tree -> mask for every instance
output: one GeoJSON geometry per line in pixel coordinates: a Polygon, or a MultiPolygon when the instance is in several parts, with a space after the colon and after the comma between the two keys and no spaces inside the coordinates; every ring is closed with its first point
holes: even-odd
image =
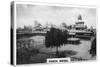
{"type": "Polygon", "coordinates": [[[41,27],[42,26],[39,22],[35,20],[34,23],[35,23],[35,27],[41,27]]]}
{"type": "Polygon", "coordinates": [[[68,27],[68,29],[72,29],[72,25],[66,26],[68,27]]]}
{"type": "Polygon", "coordinates": [[[93,56],[97,55],[96,54],[96,38],[94,38],[94,41],[93,39],[90,51],[90,54],[93,56]]]}
{"type": "Polygon", "coordinates": [[[47,48],[52,47],[56,47],[56,56],[58,56],[58,48],[62,45],[66,43],[67,39],[67,31],[62,32],[60,29],[53,28],[52,27],[50,31],[47,31],[45,42],[45,44],[47,48]]]}
{"type": "Polygon", "coordinates": [[[65,22],[63,22],[62,25],[63,27],[67,28],[67,26],[65,22]]]}

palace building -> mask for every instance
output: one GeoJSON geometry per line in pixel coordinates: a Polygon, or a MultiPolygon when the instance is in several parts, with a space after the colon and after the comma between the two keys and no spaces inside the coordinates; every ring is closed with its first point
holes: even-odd
{"type": "Polygon", "coordinates": [[[69,36],[80,38],[90,39],[93,33],[94,32],[88,31],[87,26],[86,24],[85,26],[83,19],[82,21],[82,16],[80,15],[79,14],[78,19],[73,26],[74,27],[70,30],[69,31],[69,36]]]}
{"type": "Polygon", "coordinates": [[[86,30],[88,28],[86,27],[88,26],[84,25],[84,21],[82,20],[82,16],[80,14],[78,17],[78,20],[74,26],[75,29],[78,30],[86,30]]]}

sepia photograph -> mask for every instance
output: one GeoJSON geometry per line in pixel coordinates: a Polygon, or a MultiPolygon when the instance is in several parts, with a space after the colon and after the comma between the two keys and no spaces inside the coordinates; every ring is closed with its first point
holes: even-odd
{"type": "Polygon", "coordinates": [[[26,4],[16,3],[14,8],[16,11],[14,12],[15,16],[15,22],[17,23],[14,23],[16,27],[14,27],[16,32],[15,35],[16,33],[16,63],[17,65],[24,64],[32,64],[43,63],[47,63],[48,58],[49,59],[56,58],[60,59],[61,58],[70,58],[70,62],[74,62],[89,61],[96,60],[96,23],[97,21],[96,8],[88,7],[79,7],[63,5],[51,5],[43,4],[45,5],[30,3],[32,4],[26,4]]]}

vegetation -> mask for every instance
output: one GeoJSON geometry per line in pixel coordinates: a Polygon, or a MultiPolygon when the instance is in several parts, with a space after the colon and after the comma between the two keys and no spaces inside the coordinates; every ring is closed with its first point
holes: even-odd
{"type": "Polygon", "coordinates": [[[92,56],[92,57],[96,56],[96,38],[92,41],[91,50],[90,48],[90,53],[92,56]]]}
{"type": "Polygon", "coordinates": [[[67,34],[68,32],[67,31],[63,31],[59,29],[53,28],[51,28],[51,30],[47,32],[45,42],[45,44],[47,48],[52,47],[56,47],[56,56],[60,56],[58,54],[58,49],[59,47],[67,42],[67,34]]]}

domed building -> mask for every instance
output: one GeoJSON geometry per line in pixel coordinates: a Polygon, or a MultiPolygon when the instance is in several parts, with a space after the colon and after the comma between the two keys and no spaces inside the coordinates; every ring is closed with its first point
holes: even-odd
{"type": "Polygon", "coordinates": [[[88,26],[84,25],[84,21],[82,20],[82,16],[80,14],[78,17],[78,21],[75,23],[74,28],[77,30],[86,30],[88,28],[86,27],[88,26]]]}
{"type": "Polygon", "coordinates": [[[80,15],[79,14],[78,19],[73,26],[74,27],[70,30],[69,31],[69,35],[73,37],[81,38],[90,39],[93,33],[90,31],[88,31],[87,26],[86,24],[85,26],[83,19],[82,21],[82,16],[80,15]]]}

